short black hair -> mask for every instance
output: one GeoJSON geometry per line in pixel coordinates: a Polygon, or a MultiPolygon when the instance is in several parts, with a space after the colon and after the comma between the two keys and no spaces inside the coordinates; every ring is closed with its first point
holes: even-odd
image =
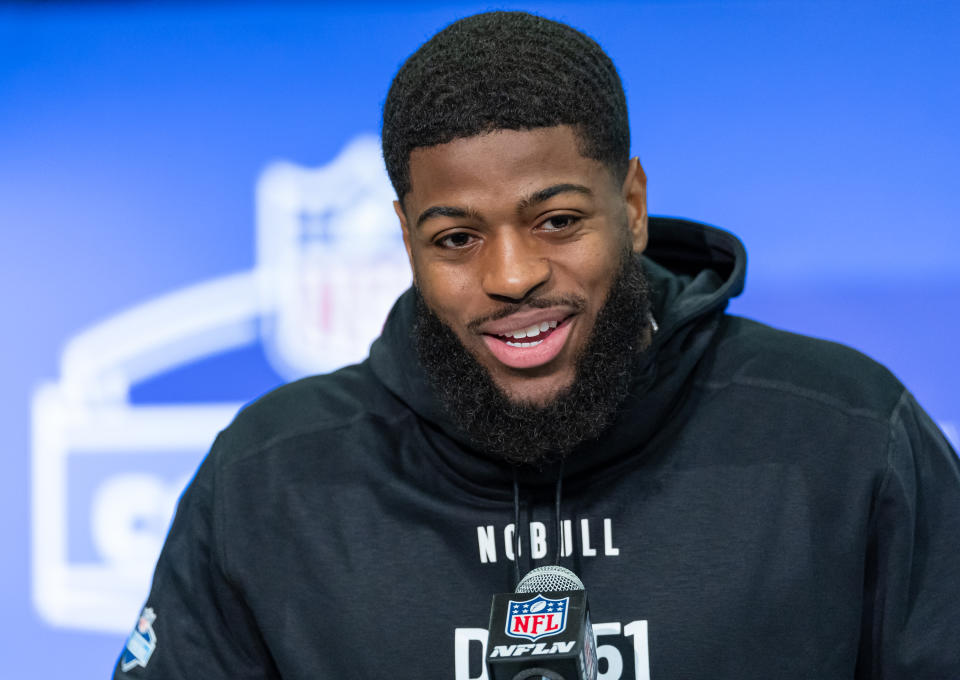
{"type": "Polygon", "coordinates": [[[410,191],[409,158],[412,150],[500,129],[521,130],[562,125],[572,125],[580,140],[581,155],[603,162],[620,182],[627,175],[630,141],[625,93],[613,62],[593,39],[570,26],[529,13],[498,11],[474,15],[454,22],[432,37],[407,59],[392,82],[383,110],[382,145],[386,169],[400,201],[410,191]]]}

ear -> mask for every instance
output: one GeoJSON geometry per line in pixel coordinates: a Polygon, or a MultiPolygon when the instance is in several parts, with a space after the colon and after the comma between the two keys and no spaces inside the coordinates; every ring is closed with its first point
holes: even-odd
{"type": "Polygon", "coordinates": [[[403,240],[411,270],[414,280],[416,277],[415,272],[413,255],[411,246],[412,240],[406,216],[402,205],[399,200],[394,200],[393,206],[400,222],[403,240]]]}
{"type": "Polygon", "coordinates": [[[638,157],[634,157],[629,162],[628,172],[622,187],[622,196],[626,203],[628,219],[628,227],[634,252],[639,253],[643,252],[647,246],[648,236],[648,220],[646,198],[646,176],[638,157]]]}

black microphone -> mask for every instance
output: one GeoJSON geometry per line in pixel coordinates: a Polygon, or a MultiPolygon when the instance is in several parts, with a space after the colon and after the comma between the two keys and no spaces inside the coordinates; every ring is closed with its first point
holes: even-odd
{"type": "Polygon", "coordinates": [[[491,610],[486,661],[490,680],[596,680],[598,672],[596,642],[590,620],[585,590],[581,581],[572,571],[559,566],[543,566],[530,571],[518,584],[515,593],[494,594],[491,610]]]}

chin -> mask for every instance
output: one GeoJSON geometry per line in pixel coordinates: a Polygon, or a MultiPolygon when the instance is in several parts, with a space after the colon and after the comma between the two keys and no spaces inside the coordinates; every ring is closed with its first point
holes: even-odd
{"type": "Polygon", "coordinates": [[[573,375],[567,378],[550,380],[531,378],[526,381],[513,380],[506,383],[496,379],[494,382],[508,400],[515,404],[536,407],[545,407],[556,401],[560,396],[569,391],[573,383],[573,375]]]}

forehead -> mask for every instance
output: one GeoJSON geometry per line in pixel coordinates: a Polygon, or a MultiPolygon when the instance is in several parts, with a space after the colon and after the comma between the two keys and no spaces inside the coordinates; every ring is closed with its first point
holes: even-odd
{"type": "Polygon", "coordinates": [[[578,183],[589,187],[599,194],[616,188],[611,174],[603,163],[583,156],[580,151],[580,139],[569,125],[528,130],[499,130],[430,147],[414,149],[409,162],[411,185],[409,197],[418,206],[455,197],[464,201],[477,201],[521,196],[553,184],[578,183]]]}

